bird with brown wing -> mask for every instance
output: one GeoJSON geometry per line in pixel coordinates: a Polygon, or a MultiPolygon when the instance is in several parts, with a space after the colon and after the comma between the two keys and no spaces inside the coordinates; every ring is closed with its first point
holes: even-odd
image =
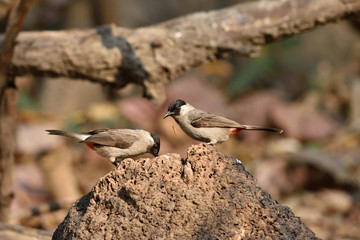
{"type": "Polygon", "coordinates": [[[283,130],[275,128],[255,126],[251,125],[244,125],[232,120],[222,116],[207,112],[197,109],[184,101],[179,99],[169,104],[167,113],[163,117],[164,119],[169,116],[173,117],[173,118],[187,135],[192,138],[199,141],[205,142],[212,145],[223,142],[228,140],[230,136],[239,132],[243,130],[256,130],[269,131],[273,132],[282,133],[283,130]]]}
{"type": "Polygon", "coordinates": [[[126,158],[133,157],[147,153],[150,153],[157,157],[160,147],[160,138],[158,134],[153,134],[141,129],[136,130],[128,129],[98,129],[83,133],[77,133],[60,130],[45,130],[51,135],[59,135],[79,140],[80,143],[85,143],[90,148],[96,151],[101,156],[108,158],[115,166],[117,161],[126,158]]]}

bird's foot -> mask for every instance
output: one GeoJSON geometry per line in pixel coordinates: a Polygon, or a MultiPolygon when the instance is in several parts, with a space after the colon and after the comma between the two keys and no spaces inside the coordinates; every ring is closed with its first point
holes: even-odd
{"type": "Polygon", "coordinates": [[[116,167],[120,164],[120,160],[119,160],[115,157],[110,157],[110,160],[112,164],[116,167]]]}
{"type": "Polygon", "coordinates": [[[116,161],[112,162],[115,167],[118,167],[120,165],[121,161],[119,160],[114,160],[116,161]]]}
{"type": "Polygon", "coordinates": [[[215,146],[216,142],[207,142],[206,144],[210,146],[215,146]]]}

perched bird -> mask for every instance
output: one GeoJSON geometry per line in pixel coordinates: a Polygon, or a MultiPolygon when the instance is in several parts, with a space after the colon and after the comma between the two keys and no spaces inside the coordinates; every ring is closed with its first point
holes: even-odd
{"type": "Polygon", "coordinates": [[[163,117],[164,119],[169,116],[173,117],[178,124],[187,135],[192,138],[199,141],[205,142],[212,145],[223,142],[228,140],[230,136],[239,132],[243,130],[257,130],[270,131],[280,133],[284,130],[274,128],[254,126],[250,125],[246,125],[240,124],[236,122],[225,117],[199,110],[182,100],[179,99],[169,104],[167,113],[163,117]]]}
{"type": "Polygon", "coordinates": [[[150,133],[144,130],[118,129],[98,129],[83,133],[77,133],[59,130],[45,130],[51,135],[59,135],[75,139],[80,141],[80,143],[85,143],[90,148],[96,151],[100,155],[108,158],[115,165],[118,158],[122,159],[130,157],[134,157],[146,153],[150,153],[157,157],[160,147],[160,139],[159,135],[150,133]]]}

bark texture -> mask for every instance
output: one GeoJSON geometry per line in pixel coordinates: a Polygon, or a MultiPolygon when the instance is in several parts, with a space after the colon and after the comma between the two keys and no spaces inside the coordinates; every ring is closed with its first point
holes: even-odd
{"type": "Polygon", "coordinates": [[[258,1],[240,4],[220,10],[196,13],[159,24],[133,30],[112,26],[104,26],[96,29],[82,30],[31,32],[22,33],[17,44],[13,61],[14,71],[17,75],[22,74],[30,74],[60,76],[84,79],[111,85],[120,88],[129,83],[141,84],[144,88],[144,95],[150,99],[156,104],[160,104],[165,100],[164,84],[196,66],[230,54],[240,54],[246,56],[258,56],[261,46],[268,43],[299,34],[307,30],[357,14],[360,10],[360,0],[274,0],[270,1],[258,1]]]}
{"type": "Polygon", "coordinates": [[[53,239],[205,239],[318,239],[311,230],[304,225],[299,218],[295,216],[289,208],[281,205],[271,199],[270,195],[259,188],[251,174],[246,171],[241,163],[235,158],[226,156],[211,146],[202,144],[189,147],[186,166],[178,154],[168,154],[152,159],[126,159],[114,170],[99,180],[92,190],[75,204],[53,235],[53,239]]]}

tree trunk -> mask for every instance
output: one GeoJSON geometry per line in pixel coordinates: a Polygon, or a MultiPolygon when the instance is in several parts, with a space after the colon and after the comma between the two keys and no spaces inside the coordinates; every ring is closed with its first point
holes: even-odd
{"type": "Polygon", "coordinates": [[[2,91],[0,102],[1,106],[0,111],[0,222],[7,222],[9,219],[9,213],[10,207],[13,197],[13,185],[12,183],[14,168],[15,135],[16,122],[17,110],[17,90],[13,87],[8,87],[2,91]]]}
{"type": "Polygon", "coordinates": [[[14,167],[15,135],[17,110],[17,91],[15,85],[14,78],[10,70],[11,62],[13,55],[15,43],[15,40],[18,34],[29,9],[31,1],[29,0],[22,0],[20,1],[15,1],[8,18],[8,23],[5,37],[2,43],[0,57],[0,222],[7,222],[9,219],[9,211],[11,202],[13,197],[12,182],[14,167]]]}

